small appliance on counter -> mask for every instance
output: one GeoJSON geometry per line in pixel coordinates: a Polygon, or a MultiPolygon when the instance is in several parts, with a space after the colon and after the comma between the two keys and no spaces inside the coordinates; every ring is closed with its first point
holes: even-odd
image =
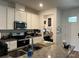
{"type": "Polygon", "coordinates": [[[0,41],[0,56],[3,56],[8,54],[8,47],[6,43],[0,41]]]}
{"type": "Polygon", "coordinates": [[[17,47],[21,47],[24,46],[29,45],[29,39],[25,40],[17,40],[17,47]]]}
{"type": "Polygon", "coordinates": [[[27,28],[27,24],[25,22],[15,21],[14,22],[14,29],[26,29],[27,28]]]}

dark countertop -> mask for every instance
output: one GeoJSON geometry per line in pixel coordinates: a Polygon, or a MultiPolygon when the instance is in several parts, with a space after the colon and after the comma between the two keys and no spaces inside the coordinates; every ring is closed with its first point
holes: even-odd
{"type": "Polygon", "coordinates": [[[8,39],[4,40],[0,40],[3,42],[5,42],[16,41],[16,39],[8,39]]]}
{"type": "Polygon", "coordinates": [[[26,32],[27,30],[28,29],[23,29],[19,30],[21,29],[16,30],[8,29],[9,30],[3,29],[1,30],[0,28],[0,33],[16,33],[20,32],[18,33],[22,32],[26,32]]]}
{"type": "MultiPolygon", "coordinates": [[[[1,39],[0,41],[5,42],[11,41],[15,41],[18,40],[18,39],[10,38],[8,39],[1,39]]],[[[40,37],[42,35],[39,35],[35,36],[26,36],[25,40],[31,38],[40,37]]],[[[19,40],[20,40],[21,39],[19,39],[19,40]]]]}

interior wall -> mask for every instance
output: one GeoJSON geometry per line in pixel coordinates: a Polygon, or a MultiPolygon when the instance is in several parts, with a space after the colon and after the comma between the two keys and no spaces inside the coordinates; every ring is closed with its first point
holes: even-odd
{"type": "MultiPolygon", "coordinates": [[[[71,16],[77,16],[78,18],[77,19],[79,20],[79,8],[75,8],[75,9],[64,10],[62,16],[62,40],[66,40],[65,41],[71,44],[72,39],[71,36],[71,32],[72,28],[71,30],[71,25],[68,21],[68,17],[71,16]]],[[[75,37],[74,41],[76,39],[75,37]]],[[[76,30],[75,29],[75,31],[76,31],[76,30]]],[[[75,44],[76,44],[76,43],[75,42],[75,44]]],[[[78,21],[78,22],[79,22],[79,21],[78,21]]]]}
{"type": "Polygon", "coordinates": [[[62,26],[61,25],[62,21],[61,23],[62,19],[61,21],[62,14],[62,10],[58,8],[57,11],[57,40],[56,38],[57,44],[61,46],[62,44],[62,37],[61,39],[62,35],[62,26]]]}

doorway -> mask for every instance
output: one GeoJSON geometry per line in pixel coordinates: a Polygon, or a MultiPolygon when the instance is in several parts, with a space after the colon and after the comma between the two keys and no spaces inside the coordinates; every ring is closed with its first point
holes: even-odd
{"type": "Polygon", "coordinates": [[[44,15],[44,29],[45,27],[48,31],[52,31],[53,33],[53,37],[52,35],[53,41],[54,42],[56,43],[56,20],[54,15],[52,14],[48,14],[50,15],[44,15]]]}

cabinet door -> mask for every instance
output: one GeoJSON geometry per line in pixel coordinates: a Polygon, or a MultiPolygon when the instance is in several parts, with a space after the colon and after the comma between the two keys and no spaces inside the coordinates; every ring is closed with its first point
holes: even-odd
{"type": "Polygon", "coordinates": [[[39,18],[37,14],[32,14],[32,29],[39,29],[40,24],[39,23],[39,18]]]}
{"type": "Polygon", "coordinates": [[[17,48],[17,41],[10,41],[10,50],[9,48],[10,51],[17,48]]]}
{"type": "Polygon", "coordinates": [[[27,12],[27,29],[32,29],[32,14],[29,12],[27,12]]]}
{"type": "Polygon", "coordinates": [[[39,21],[39,16],[38,15],[33,13],[27,12],[27,28],[30,29],[39,29],[40,23],[39,24],[40,19],[39,21]]]}
{"type": "Polygon", "coordinates": [[[23,11],[19,13],[21,14],[21,20],[26,23],[26,13],[27,12],[23,11]]]}
{"type": "Polygon", "coordinates": [[[16,10],[15,13],[15,20],[18,21],[26,22],[26,13],[27,12],[23,11],[16,10]]]}
{"type": "Polygon", "coordinates": [[[8,7],[7,10],[7,29],[14,29],[14,8],[12,8],[8,7]]]}
{"type": "Polygon", "coordinates": [[[0,6],[0,29],[6,29],[6,7],[1,5],[0,6]]]}
{"type": "Polygon", "coordinates": [[[43,42],[43,38],[41,37],[35,37],[34,39],[33,37],[33,42],[34,44],[43,42]]]}

